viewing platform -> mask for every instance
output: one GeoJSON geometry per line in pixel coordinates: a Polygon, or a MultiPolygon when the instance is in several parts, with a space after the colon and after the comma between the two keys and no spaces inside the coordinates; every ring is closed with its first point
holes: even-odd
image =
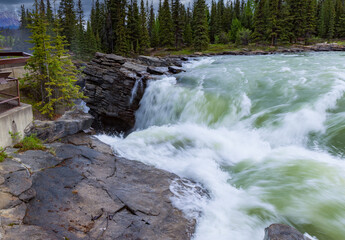
{"type": "Polygon", "coordinates": [[[0,147],[10,146],[13,143],[9,132],[15,133],[19,133],[22,138],[24,135],[24,129],[32,122],[33,118],[32,109],[31,105],[20,103],[20,91],[18,78],[23,76],[25,72],[24,66],[31,55],[23,52],[0,52],[0,147]]]}

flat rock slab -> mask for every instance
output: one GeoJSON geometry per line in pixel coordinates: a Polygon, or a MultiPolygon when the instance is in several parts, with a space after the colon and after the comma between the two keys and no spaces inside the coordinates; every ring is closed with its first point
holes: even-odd
{"type": "Polygon", "coordinates": [[[306,237],[301,233],[294,228],[287,225],[281,224],[273,224],[266,228],[265,231],[265,235],[264,240],[311,240],[310,238],[306,237]]]}
{"type": "Polygon", "coordinates": [[[37,150],[35,151],[30,150],[23,153],[19,153],[14,155],[14,157],[19,160],[17,161],[23,163],[29,170],[30,168],[30,172],[36,172],[41,170],[44,169],[55,166],[61,162],[61,159],[59,159],[52,155],[51,153],[37,150]]]}
{"type": "Polygon", "coordinates": [[[87,239],[148,239],[152,240],[159,239],[190,239],[194,231],[195,225],[195,219],[186,219],[182,212],[172,206],[171,201],[173,195],[169,188],[172,181],[179,179],[176,175],[145,165],[139,162],[127,160],[113,155],[111,148],[98,140],[81,133],[77,135],[66,137],[59,142],[47,145],[55,149],[56,156],[40,151],[29,151],[19,154],[12,153],[15,157],[15,161],[7,160],[0,164],[0,174],[3,178],[0,188],[0,239],[87,239]]]}

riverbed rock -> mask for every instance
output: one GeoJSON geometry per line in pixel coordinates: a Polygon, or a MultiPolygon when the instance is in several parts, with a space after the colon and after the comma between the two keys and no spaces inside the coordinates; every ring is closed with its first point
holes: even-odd
{"type": "Polygon", "coordinates": [[[86,130],[90,128],[94,119],[91,115],[82,111],[78,109],[74,109],[74,110],[66,112],[62,117],[55,121],[42,121],[36,120],[26,128],[25,133],[27,135],[35,134],[39,138],[44,141],[49,143],[69,135],[72,135],[81,131],[86,130]]]}
{"type": "Polygon", "coordinates": [[[169,71],[170,72],[174,74],[181,73],[181,72],[185,72],[185,70],[183,68],[174,66],[170,66],[168,67],[169,71]]]}
{"type": "Polygon", "coordinates": [[[168,239],[190,239],[195,229],[195,220],[186,218],[181,211],[173,207],[170,199],[174,196],[170,189],[171,182],[182,182],[179,177],[171,173],[153,168],[136,161],[132,161],[113,155],[110,147],[96,139],[84,133],[79,133],[65,138],[46,146],[55,149],[55,157],[49,153],[40,151],[31,151],[13,155],[14,159],[9,159],[0,164],[0,169],[8,169],[11,165],[14,172],[0,173],[5,179],[4,183],[0,184],[0,239],[84,239],[88,240],[99,239],[168,239]],[[41,158],[35,163],[39,154],[41,158]],[[42,162],[47,159],[47,165],[42,162]],[[13,167],[17,165],[23,168],[13,167]],[[74,140],[79,137],[79,141],[74,140]]]}
{"type": "Polygon", "coordinates": [[[294,228],[287,225],[281,224],[273,224],[266,228],[265,231],[265,235],[264,240],[311,240],[311,239],[305,236],[294,228]]]}
{"type": "Polygon", "coordinates": [[[163,75],[168,73],[169,69],[166,67],[147,67],[147,72],[152,74],[159,75],[163,75]]]}
{"type": "Polygon", "coordinates": [[[90,109],[90,113],[95,117],[94,128],[100,130],[114,133],[127,132],[135,126],[135,113],[138,108],[141,99],[147,86],[148,80],[152,80],[163,74],[169,74],[168,66],[182,66],[180,57],[168,58],[163,58],[144,56],[140,56],[134,59],[130,58],[125,58],[111,54],[96,53],[95,57],[91,61],[84,70],[85,80],[85,94],[88,98],[85,101],[90,109]]]}

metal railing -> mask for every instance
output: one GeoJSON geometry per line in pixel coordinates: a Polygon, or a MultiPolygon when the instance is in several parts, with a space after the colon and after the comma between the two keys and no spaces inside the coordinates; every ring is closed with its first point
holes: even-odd
{"type": "MultiPolygon", "coordinates": [[[[15,107],[20,106],[20,97],[19,82],[17,78],[9,77],[13,73],[10,71],[0,71],[0,113],[4,112],[10,109],[15,107]]],[[[0,52],[0,66],[6,65],[17,66],[25,64],[31,55],[23,52],[0,52]],[[5,57],[12,57],[10,58],[3,58],[5,57]]]]}

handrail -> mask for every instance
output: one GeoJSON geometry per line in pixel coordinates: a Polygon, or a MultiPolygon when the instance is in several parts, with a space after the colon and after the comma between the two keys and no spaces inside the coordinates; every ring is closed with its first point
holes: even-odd
{"type": "MultiPolygon", "coordinates": [[[[0,50],[0,65],[19,64],[26,63],[27,61],[32,55],[24,52],[1,52],[0,50]],[[14,58],[7,58],[1,59],[1,57],[16,57],[14,58]]],[[[20,96],[19,83],[18,79],[6,76],[4,80],[7,82],[13,81],[16,82],[16,95],[11,94],[5,91],[7,90],[0,90],[0,95],[5,96],[5,98],[1,100],[0,101],[0,105],[3,104],[8,103],[14,100],[16,100],[18,104],[19,107],[20,105],[20,96]]],[[[7,85],[5,84],[7,83],[3,84],[1,85],[7,85]]]]}

